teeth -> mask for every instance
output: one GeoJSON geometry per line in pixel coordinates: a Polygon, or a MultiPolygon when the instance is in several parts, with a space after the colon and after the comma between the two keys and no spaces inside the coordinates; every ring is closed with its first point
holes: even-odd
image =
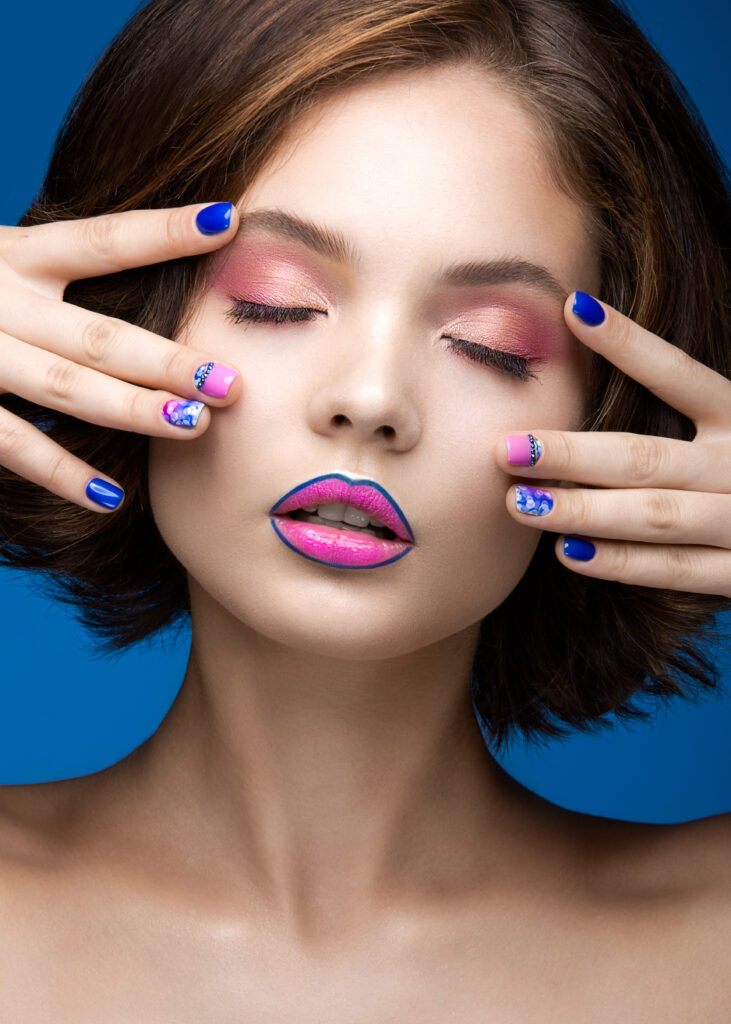
{"type": "Polygon", "coordinates": [[[344,512],[343,521],[348,524],[360,527],[368,527],[370,520],[370,516],[366,513],[349,505],[347,505],[344,512]]]}
{"type": "Polygon", "coordinates": [[[335,522],[343,522],[346,505],[342,503],[337,504],[321,505],[317,507],[317,513],[321,518],[335,522]]]}
{"type": "Polygon", "coordinates": [[[304,510],[315,512],[322,518],[334,522],[340,522],[364,528],[370,526],[383,529],[385,525],[379,519],[370,516],[361,510],[342,503],[315,506],[306,506],[304,510]]]}

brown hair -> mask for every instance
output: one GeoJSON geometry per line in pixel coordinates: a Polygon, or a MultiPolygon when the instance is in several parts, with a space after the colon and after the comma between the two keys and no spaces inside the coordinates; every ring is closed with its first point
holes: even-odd
{"type": "MultiPolygon", "coordinates": [[[[330,92],[367,77],[449,61],[468,61],[491,70],[537,117],[561,187],[592,212],[602,263],[601,298],[716,370],[728,376],[729,343],[726,310],[729,210],[726,172],[683,88],[623,9],[607,0],[221,0],[152,0],[129,21],[84,82],[60,132],[41,191],[19,223],[23,225],[142,208],[158,208],[237,197],[245,192],[298,115],[330,92]]],[[[647,717],[629,698],[639,694],[688,697],[717,685],[717,671],[703,650],[714,615],[729,604],[719,597],[633,586],[580,576],[563,568],[553,553],[554,534],[544,533],[525,576],[501,606],[484,618],[472,676],[476,709],[497,750],[516,728],[533,740],[599,725],[600,716],[647,717]]],[[[62,499],[7,470],[0,470],[0,531],[4,564],[41,571],[52,596],[75,605],[80,619],[106,651],[121,649],[188,617],[187,574],[160,537],[147,505],[147,436],[103,428],[7,394],[1,403],[48,432],[59,443],[124,486],[127,498],[118,512],[102,516],[62,499]]],[[[72,303],[133,322],[166,337],[177,337],[200,289],[209,257],[191,257],[70,284],[64,297],[72,303]]],[[[599,357],[593,357],[586,428],[693,439],[693,424],[599,357]]]]}

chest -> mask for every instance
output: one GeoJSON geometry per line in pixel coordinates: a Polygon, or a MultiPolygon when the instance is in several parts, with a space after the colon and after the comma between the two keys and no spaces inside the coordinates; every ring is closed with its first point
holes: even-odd
{"type": "Polygon", "coordinates": [[[328,942],[306,953],[277,941],[267,930],[246,928],[234,919],[212,921],[194,906],[162,908],[145,901],[119,903],[95,891],[75,900],[14,900],[14,917],[4,914],[0,950],[0,986],[7,1019],[19,1024],[51,1020],[56,1024],[124,1024],[214,1021],[218,1024],[375,1024],[379,1022],[487,1024],[614,1024],[618,1021],[724,1024],[731,1018],[728,942],[711,908],[699,906],[595,907],[572,912],[550,901],[502,907],[445,919],[443,928],[414,933],[397,921],[357,943],[328,942]]]}

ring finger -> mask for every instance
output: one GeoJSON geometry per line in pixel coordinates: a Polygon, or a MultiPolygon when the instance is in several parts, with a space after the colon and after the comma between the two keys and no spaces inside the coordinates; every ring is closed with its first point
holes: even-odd
{"type": "Polygon", "coordinates": [[[187,400],[169,392],[138,387],[35,347],[0,332],[3,360],[0,369],[0,386],[4,390],[36,403],[96,424],[154,436],[197,436],[209,426],[211,414],[204,402],[187,400]]]}
{"type": "Polygon", "coordinates": [[[527,484],[516,484],[506,494],[507,508],[517,521],[553,532],[668,544],[698,544],[731,549],[731,495],[653,488],[629,489],[598,489],[555,487],[549,489],[527,484]]]}

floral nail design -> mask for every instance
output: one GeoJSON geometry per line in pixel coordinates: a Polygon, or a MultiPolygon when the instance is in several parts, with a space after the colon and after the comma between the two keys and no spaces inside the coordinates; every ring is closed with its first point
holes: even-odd
{"type": "Polygon", "coordinates": [[[517,510],[522,513],[537,516],[543,516],[550,512],[554,504],[554,500],[550,491],[525,485],[516,485],[515,489],[517,510]]]}
{"type": "Polygon", "coordinates": [[[206,403],[194,401],[168,400],[163,407],[162,414],[166,421],[175,426],[186,428],[192,428],[196,426],[201,411],[206,403]]]}

